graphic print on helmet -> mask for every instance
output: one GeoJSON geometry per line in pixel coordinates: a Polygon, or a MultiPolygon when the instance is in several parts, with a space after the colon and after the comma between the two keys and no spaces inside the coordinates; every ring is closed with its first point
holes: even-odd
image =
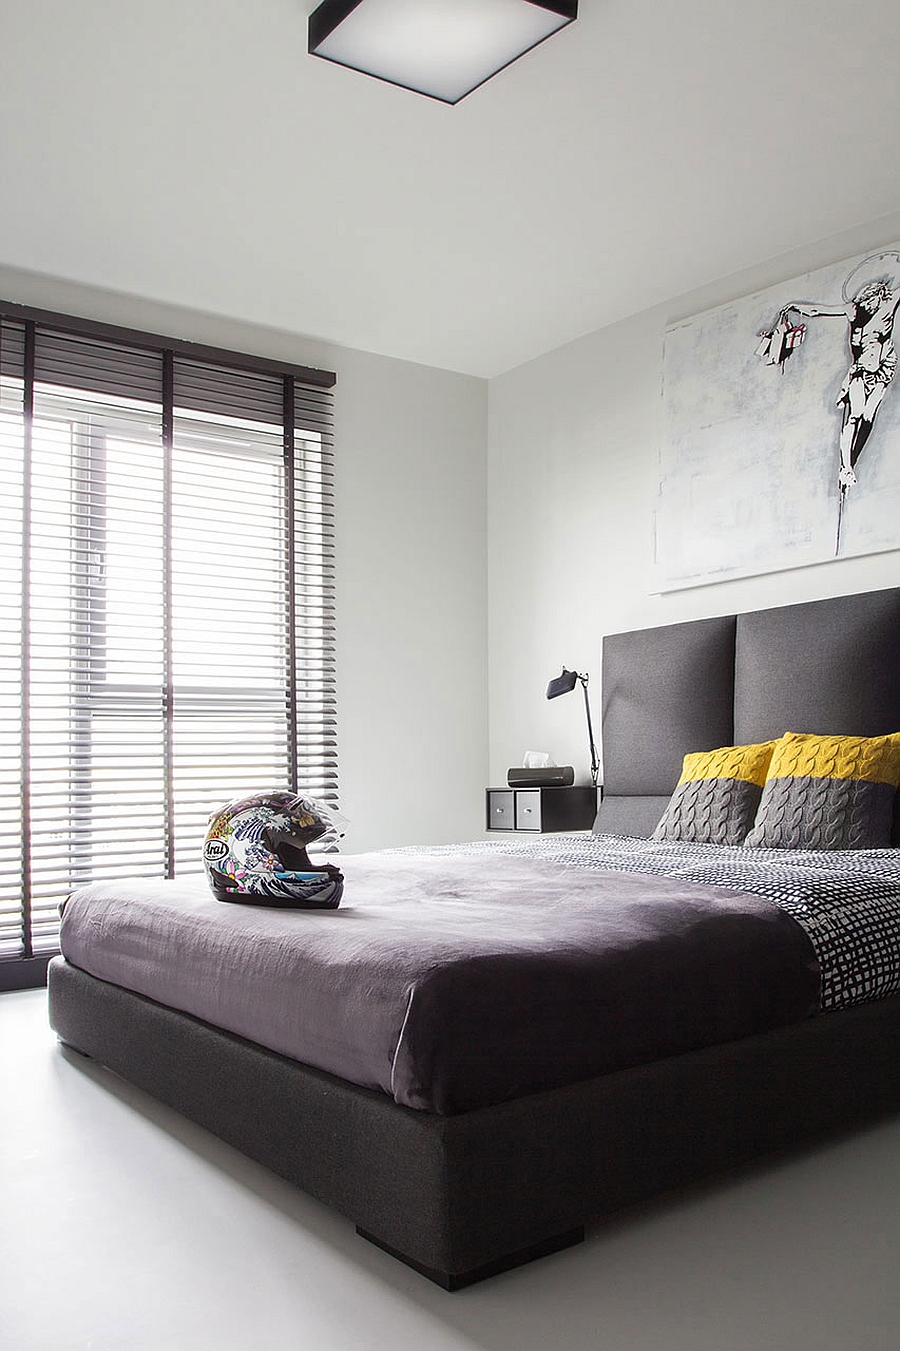
{"type": "Polygon", "coordinates": [[[309,859],[307,848],[310,844],[336,841],[343,832],[338,828],[339,814],[312,798],[281,789],[260,793],[225,804],[211,814],[203,848],[204,867],[210,887],[218,900],[287,908],[338,908],[343,890],[343,875],[335,865],[309,859]]]}

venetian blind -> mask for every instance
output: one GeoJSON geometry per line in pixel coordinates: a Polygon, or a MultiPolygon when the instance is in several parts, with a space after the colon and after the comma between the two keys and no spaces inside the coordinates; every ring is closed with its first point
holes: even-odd
{"type": "Polygon", "coordinates": [[[131,875],[168,876],[201,869],[201,844],[209,810],[236,795],[275,786],[297,787],[337,804],[334,639],[333,453],[330,385],[334,377],[218,353],[195,357],[193,348],[141,335],[113,336],[52,318],[21,318],[15,306],[0,316],[0,961],[26,962],[57,949],[59,903],[80,882],[131,875]]]}

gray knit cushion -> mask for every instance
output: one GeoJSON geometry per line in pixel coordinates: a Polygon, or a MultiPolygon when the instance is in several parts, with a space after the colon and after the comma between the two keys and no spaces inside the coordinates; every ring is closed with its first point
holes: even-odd
{"type": "Polygon", "coordinates": [[[776,743],[753,830],[746,836],[745,845],[774,848],[854,849],[887,847],[890,842],[896,793],[900,776],[900,735],[867,738],[806,735],[789,732],[776,743]]]}

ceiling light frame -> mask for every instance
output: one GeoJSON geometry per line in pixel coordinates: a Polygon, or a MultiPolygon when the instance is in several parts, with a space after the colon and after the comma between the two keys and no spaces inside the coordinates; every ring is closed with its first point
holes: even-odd
{"type": "MultiPolygon", "coordinates": [[[[387,0],[367,0],[348,0],[322,0],[308,20],[308,50],[310,54],[452,106],[578,18],[578,0],[498,0],[495,9],[508,11],[518,30],[500,38],[496,21],[490,36],[490,56],[471,42],[471,60],[465,51],[458,53],[459,69],[436,77],[435,64],[441,66],[441,50],[420,53],[425,67],[419,74],[416,53],[386,58],[381,40],[378,54],[372,49],[372,17],[391,8],[387,0]],[[470,62],[471,74],[465,67],[470,62]]],[[[410,20],[426,25],[437,6],[428,9],[429,0],[403,0],[402,12],[410,20]]],[[[380,37],[391,41],[387,28],[380,37]]],[[[486,18],[491,5],[485,1],[486,18]]]]}

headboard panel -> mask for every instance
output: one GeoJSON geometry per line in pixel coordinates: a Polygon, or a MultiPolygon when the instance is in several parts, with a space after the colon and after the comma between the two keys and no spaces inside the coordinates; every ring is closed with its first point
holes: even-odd
{"type": "Polygon", "coordinates": [[[735,666],[735,744],[747,744],[779,736],[786,730],[807,731],[825,735],[880,735],[900,730],[900,588],[750,613],[737,616],[735,666]]]}
{"type": "Polygon", "coordinates": [[[651,834],[679,777],[685,746],[700,751],[733,742],[735,616],[729,616],[613,635],[603,640],[602,689],[604,794],[595,828],[614,833],[651,834]]]}
{"type": "Polygon", "coordinates": [[[642,836],[652,832],[678,779],[686,752],[775,738],[786,731],[874,735],[900,730],[900,587],[892,589],[609,636],[602,643],[604,793],[594,829],[642,836]]]}

